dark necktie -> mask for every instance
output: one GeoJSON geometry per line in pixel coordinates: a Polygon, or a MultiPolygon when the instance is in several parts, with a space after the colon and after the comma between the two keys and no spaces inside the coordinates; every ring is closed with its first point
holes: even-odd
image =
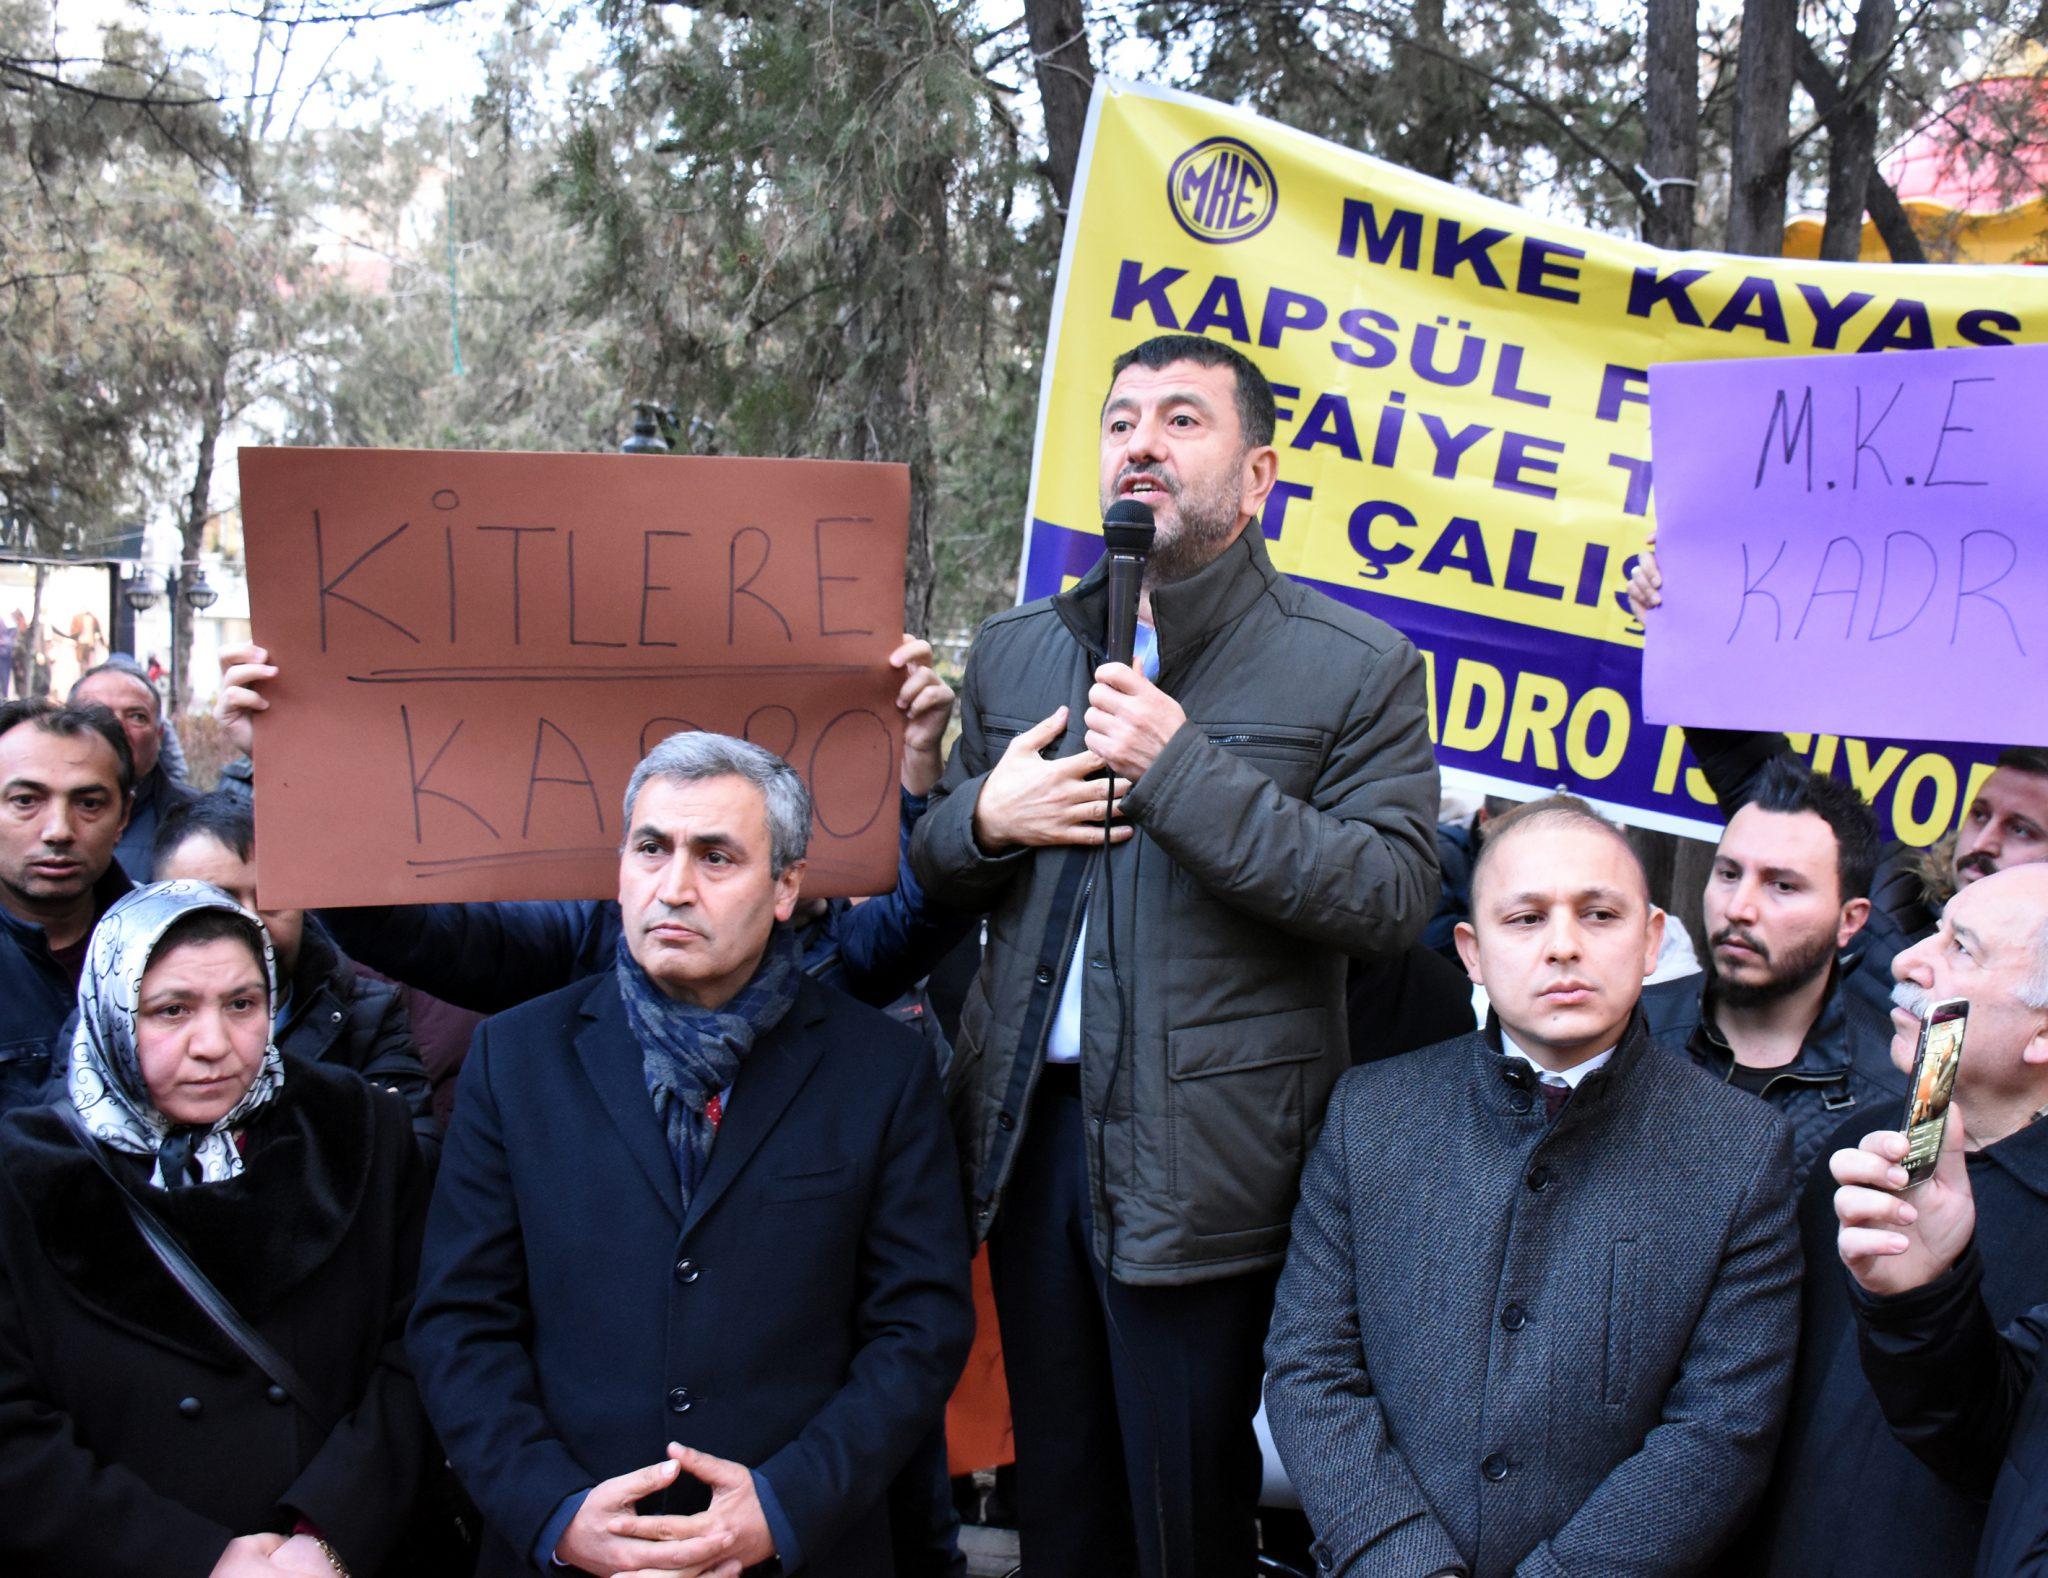
{"type": "Polygon", "coordinates": [[[1572,1096],[1572,1088],[1567,1084],[1546,1079],[1539,1079],[1539,1087],[1545,1107],[1547,1121],[1554,1122],[1572,1096]]]}

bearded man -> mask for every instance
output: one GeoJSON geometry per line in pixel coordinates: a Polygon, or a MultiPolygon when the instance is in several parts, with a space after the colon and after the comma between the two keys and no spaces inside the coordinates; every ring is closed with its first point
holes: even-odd
{"type": "Polygon", "coordinates": [[[1102,503],[1142,498],[1156,514],[1135,663],[1106,662],[1107,567],[1100,563],[1070,591],[998,615],[981,629],[964,673],[960,740],[912,845],[913,865],[934,901],[989,916],[984,964],[964,1009],[950,1092],[976,1233],[987,1236],[1015,1422],[1022,1559],[1035,1578],[1240,1578],[1254,1569],[1260,1352],[1300,1174],[1335,1079],[1347,1066],[1346,955],[1397,952],[1417,936],[1436,899],[1436,776],[1419,654],[1395,630],[1276,573],[1256,522],[1276,479],[1273,393],[1255,364],[1219,341],[1164,335],[1117,359],[1098,432],[1102,503]]]}
{"type": "Polygon", "coordinates": [[[1843,990],[1845,951],[1852,948],[1872,912],[1868,892],[1879,849],[1877,826],[1869,809],[1849,786],[1782,755],[1768,760],[1718,845],[1702,898],[1709,953],[1704,979],[1689,976],[1649,986],[1642,997],[1653,1040],[1776,1107],[1792,1124],[1794,1175],[1803,1181],[1841,1124],[1861,1109],[1890,1116],[1904,1091],[1888,1056],[1891,1021],[1867,996],[1843,990]]]}

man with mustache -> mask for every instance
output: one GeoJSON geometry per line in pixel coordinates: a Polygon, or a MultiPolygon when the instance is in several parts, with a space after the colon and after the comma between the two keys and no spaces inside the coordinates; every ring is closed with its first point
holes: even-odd
{"type": "MultiPolygon", "coordinates": [[[[1972,795],[1946,862],[1929,862],[1929,853],[1894,842],[1881,851],[1871,888],[1872,909],[1847,984],[1877,1007],[1886,1006],[1894,956],[1932,933],[1940,907],[1951,895],[1995,871],[2048,859],[2048,748],[2016,745],[1999,752],[1994,769],[1972,795]]],[[[1773,758],[1792,755],[1789,743],[1782,734],[1688,727],[1684,736],[1726,817],[1750,799],[1759,774],[1773,758]]],[[[1644,623],[1661,602],[1662,580],[1652,536],[1627,584],[1631,608],[1644,623]]]]}
{"type": "Polygon", "coordinates": [[[1885,1053],[1891,1027],[1883,1012],[1859,994],[1842,991],[1838,958],[1863,929],[1871,909],[1867,893],[1879,846],[1875,819],[1853,789],[1788,757],[1773,757],[1758,775],[1747,802],[1733,813],[1715,854],[1702,899],[1709,951],[1705,978],[1683,977],[1645,987],[1642,1005],[1655,1041],[1775,1106],[1793,1124],[1795,1179],[1803,1180],[1852,1108],[1885,1112],[1902,1091],[1885,1053]]]}
{"type": "Polygon", "coordinates": [[[1799,1277],[1786,1123],[1766,1108],[1651,1045],[1636,1004],[1664,926],[1631,845],[1583,802],[1562,794],[1517,808],[1494,823],[1473,871],[1471,918],[1455,934],[1471,978],[1487,988],[1495,1013],[1486,1030],[1345,1075],[1306,1173],[1267,1348],[1269,1422],[1314,1530],[1318,1570],[1347,1578],[1691,1573],[1734,1533],[1765,1481],[1790,1382],[1799,1277]]]}
{"type": "Polygon", "coordinates": [[[1257,522],[1277,477],[1272,392],[1259,368],[1226,344],[1183,335],[1151,339],[1116,361],[1098,430],[1100,503],[1142,498],[1156,514],[1136,663],[1105,662],[1106,566],[1099,562],[1071,591],[997,615],[979,631],[962,683],[961,734],[911,853],[934,901],[989,914],[984,966],[966,1001],[949,1085],[976,1233],[987,1235],[1015,1423],[1022,1558],[1033,1578],[1241,1578],[1254,1569],[1259,1357],[1300,1170],[1332,1084],[1347,1065],[1346,954],[1396,953],[1418,934],[1435,900],[1437,783],[1419,654],[1393,629],[1279,575],[1257,522]]]}
{"type": "MultiPolygon", "coordinates": [[[[2048,1094],[2048,864],[2029,862],[1973,881],[1949,901],[1933,935],[1897,955],[1891,1057],[1901,1074],[1911,1074],[1921,1015],[1933,1001],[1967,998],[1971,1013],[1954,1089],[1955,1106],[1968,1113],[1968,1149],[1962,1160],[1976,1207],[1975,1233],[1983,1265],[1982,1298],[1999,1326],[2048,1296],[2048,1123],[2039,1122],[2048,1094]]],[[[1765,1514],[1726,1571],[1742,1578],[1823,1578],[1875,1572],[1967,1574],[1984,1528],[1985,1504],[1943,1482],[1894,1438],[1859,1362],[1854,1296],[1838,1254],[1834,1175],[1817,1167],[1801,1195],[1800,1228],[1807,1271],[1795,1395],[1765,1514]]],[[[1903,1093],[1892,1110],[1857,1114],[1829,1141],[1829,1152],[1852,1151],[1899,1128],[1906,1112],[1903,1093]]]]}
{"type": "MultiPolygon", "coordinates": [[[[1906,1188],[1907,1134],[1880,1130],[1832,1157],[1839,1255],[1852,1274],[1863,1369],[1898,1439],[1954,1489],[1989,1503],[1974,1571],[1978,1578],[2040,1577],[2048,1550],[2048,1373],[2042,1362],[2048,1303],[2038,1304],[2011,1320],[2002,1336],[1984,1287],[1991,1247],[1980,1232],[1963,1106],[1951,1107],[1944,1145],[1932,1177],[1922,1187],[1906,1188]]],[[[2027,974],[2015,1001],[2032,1014],[2031,1037],[2048,1052],[2048,976],[2041,967],[2048,928],[2038,931],[2027,974]]]]}

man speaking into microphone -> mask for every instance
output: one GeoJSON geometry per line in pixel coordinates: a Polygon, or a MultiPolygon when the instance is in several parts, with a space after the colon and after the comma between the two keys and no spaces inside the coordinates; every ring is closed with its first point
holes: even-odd
{"type": "Polygon", "coordinates": [[[934,900],[989,914],[985,962],[964,1011],[949,1092],[976,1232],[988,1238],[1016,1432],[1022,1559],[1032,1578],[1138,1573],[1147,1578],[1242,1578],[1254,1568],[1260,1354],[1301,1167],[1346,1057],[1345,956],[1397,950],[1417,936],[1435,902],[1437,782],[1419,654],[1393,629],[1276,573],[1255,523],[1276,480],[1273,394],[1259,369],[1224,343],[1177,334],[1150,339],[1116,360],[1099,428],[1104,515],[1155,516],[1155,533],[1140,581],[1133,662],[1109,661],[1111,553],[1070,591],[993,617],[979,632],[964,675],[960,738],[913,845],[913,863],[934,900]]]}

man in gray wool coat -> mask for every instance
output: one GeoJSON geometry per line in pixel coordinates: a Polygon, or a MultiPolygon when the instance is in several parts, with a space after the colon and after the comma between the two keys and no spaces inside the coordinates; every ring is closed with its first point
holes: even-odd
{"type": "Polygon", "coordinates": [[[1517,809],[1493,824],[1474,873],[1471,922],[1457,927],[1460,953],[1498,1016],[1484,1031],[1343,1075],[1307,1169],[1267,1346],[1267,1400],[1274,1438],[1314,1528],[1321,1571],[1358,1575],[1671,1574],[1698,1571],[1738,1529],[1763,1488],[1785,1411],[1797,1334],[1799,1266],[1787,1124],[1767,1106],[1649,1043],[1636,1003],[1663,931],[1638,861],[1622,835],[1581,801],[1558,795],[1517,809]]]}

